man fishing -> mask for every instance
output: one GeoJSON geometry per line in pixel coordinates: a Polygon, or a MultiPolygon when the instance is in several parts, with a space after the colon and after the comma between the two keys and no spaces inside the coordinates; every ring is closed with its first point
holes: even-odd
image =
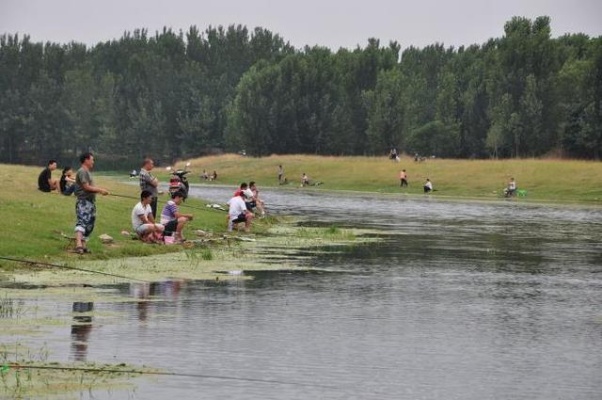
{"type": "Polygon", "coordinates": [[[76,174],[76,184],[75,195],[77,199],[76,204],[76,223],[75,227],[76,241],[76,247],[75,251],[79,254],[89,253],[87,246],[87,242],[94,228],[96,219],[96,204],[95,206],[96,192],[104,195],[108,195],[109,191],[103,188],[95,186],[92,178],[91,171],[94,165],[94,157],[92,153],[86,152],[80,156],[81,167],[76,174]]]}

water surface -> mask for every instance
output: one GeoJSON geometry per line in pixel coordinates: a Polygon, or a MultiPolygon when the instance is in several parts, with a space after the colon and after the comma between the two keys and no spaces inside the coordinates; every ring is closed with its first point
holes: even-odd
{"type": "MultiPolygon", "coordinates": [[[[164,281],[149,285],[127,284],[113,286],[116,293],[154,301],[82,304],[77,307],[92,307],[99,316],[90,320],[87,329],[61,328],[37,342],[45,341],[56,359],[141,364],[159,367],[181,375],[136,380],[136,390],[83,393],[80,398],[143,399],[179,398],[306,399],[598,399],[602,390],[602,280],[601,209],[523,205],[519,202],[479,203],[446,202],[431,198],[317,193],[300,190],[286,191],[261,191],[270,212],[297,215],[303,225],[366,228],[381,238],[379,242],[329,250],[308,257],[301,249],[297,263],[311,270],[290,268],[282,271],[259,272],[247,271],[239,279],[197,282],[164,281]],[[101,317],[116,313],[120,318],[101,317]]],[[[209,186],[193,188],[191,194],[225,203],[233,189],[209,186]]],[[[48,312],[78,315],[75,305],[56,302],[43,305],[48,312]]],[[[241,270],[245,264],[245,254],[240,254],[241,270]]]]}

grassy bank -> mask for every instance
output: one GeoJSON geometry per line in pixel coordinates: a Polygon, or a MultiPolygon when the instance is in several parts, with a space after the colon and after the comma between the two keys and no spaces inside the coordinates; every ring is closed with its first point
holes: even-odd
{"type": "MultiPolygon", "coordinates": [[[[69,241],[60,234],[72,236],[75,220],[75,198],[53,193],[43,193],[37,190],[37,177],[41,169],[16,165],[0,165],[0,179],[5,187],[0,192],[0,219],[3,227],[0,231],[0,256],[23,257],[38,259],[78,259],[79,256],[65,251],[69,241]]],[[[95,174],[95,184],[107,188],[111,193],[126,197],[111,196],[97,196],[97,223],[89,245],[93,253],[85,258],[102,259],[131,256],[141,256],[181,250],[181,246],[161,246],[145,244],[123,235],[122,231],[131,231],[130,213],[139,196],[138,186],[121,183],[114,179],[95,174]],[[110,245],[103,245],[98,238],[102,234],[107,234],[114,238],[114,243],[110,245]]],[[[193,230],[221,233],[225,231],[225,212],[207,208],[205,203],[199,200],[189,199],[181,210],[195,215],[195,219],[185,228],[185,234],[190,238],[194,238],[193,230]]],[[[159,210],[168,199],[167,195],[163,195],[159,203],[159,210]]],[[[52,177],[59,178],[59,172],[55,171],[52,177]]]]}
{"type": "Polygon", "coordinates": [[[602,205],[602,163],[590,161],[522,159],[502,160],[464,160],[428,159],[422,162],[415,162],[413,158],[403,157],[399,163],[389,160],[385,157],[329,157],[297,155],[256,158],[232,155],[206,157],[191,160],[191,182],[201,182],[199,176],[203,169],[218,172],[218,183],[236,184],[241,181],[256,180],[260,186],[278,186],[277,169],[279,164],[283,165],[289,184],[279,187],[300,190],[346,190],[388,193],[422,194],[422,186],[427,177],[431,179],[436,190],[431,196],[446,198],[488,199],[493,200],[501,198],[501,192],[510,177],[515,177],[519,189],[527,190],[527,196],[519,201],[532,202],[546,202],[562,204],[576,203],[602,205]],[[304,172],[308,174],[311,180],[323,182],[321,186],[299,189],[300,176],[304,172]],[[398,177],[400,169],[406,169],[409,179],[409,188],[400,189],[398,177]]]}

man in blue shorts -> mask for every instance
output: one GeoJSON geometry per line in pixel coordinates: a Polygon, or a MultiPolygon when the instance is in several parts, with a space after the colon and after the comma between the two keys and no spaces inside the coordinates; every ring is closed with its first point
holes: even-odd
{"type": "Polygon", "coordinates": [[[106,196],[110,193],[105,189],[100,187],[94,186],[91,171],[94,165],[94,157],[92,153],[86,152],[80,156],[81,167],[76,174],[76,184],[75,195],[77,199],[76,204],[76,224],[75,228],[76,240],[76,252],[79,254],[90,253],[86,245],[92,232],[94,229],[96,217],[96,206],[95,206],[96,192],[106,196]]]}

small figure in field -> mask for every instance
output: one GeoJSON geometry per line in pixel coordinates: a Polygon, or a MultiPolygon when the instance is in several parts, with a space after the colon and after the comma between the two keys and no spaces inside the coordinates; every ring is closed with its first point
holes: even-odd
{"type": "Polygon", "coordinates": [[[164,227],[164,235],[171,235],[175,232],[174,238],[176,243],[180,243],[186,240],[185,239],[182,234],[183,228],[188,222],[193,220],[193,214],[184,214],[179,211],[179,205],[184,201],[184,192],[178,191],[172,194],[172,199],[165,204],[161,214],[161,223],[164,227]]]}
{"type": "Polygon", "coordinates": [[[407,187],[408,185],[407,177],[408,179],[408,177],[405,169],[401,170],[399,175],[400,183],[400,187],[407,187]]]}
{"type": "Polygon", "coordinates": [[[394,148],[393,148],[390,150],[389,159],[399,161],[399,157],[396,149],[394,148]]]}
{"type": "Polygon", "coordinates": [[[130,178],[134,178],[138,176],[138,171],[135,169],[134,169],[130,172],[129,176],[130,178]]]}
{"type": "Polygon", "coordinates": [[[427,178],[425,183],[423,187],[424,193],[429,193],[433,191],[433,187],[432,183],[429,178],[427,178]]]}
{"type": "Polygon", "coordinates": [[[146,191],[150,192],[152,197],[150,205],[152,211],[153,219],[156,218],[157,211],[158,195],[158,190],[159,182],[157,178],[150,173],[154,167],[154,160],[148,157],[143,160],[142,166],[140,170],[139,177],[140,188],[141,192],[146,191]]]}
{"type": "Polygon", "coordinates": [[[211,181],[217,180],[218,175],[217,174],[216,170],[214,170],[209,179],[211,181]]]}
{"type": "Polygon", "coordinates": [[[200,177],[201,177],[201,179],[205,180],[209,180],[209,176],[205,169],[204,169],[200,177]]]}
{"type": "Polygon", "coordinates": [[[160,224],[155,223],[155,220],[152,214],[151,201],[152,203],[152,192],[145,190],[143,190],[140,195],[141,201],[136,204],[132,210],[131,217],[132,227],[142,241],[148,243],[161,243],[161,236],[164,230],[164,226],[160,224]]]}
{"type": "Polygon", "coordinates": [[[242,183],[236,193],[227,203],[229,207],[228,216],[228,231],[232,231],[235,226],[240,223],[244,223],[246,232],[250,231],[251,224],[254,214],[247,209],[245,198],[249,195],[244,193],[249,189],[246,183],[242,183]]]}
{"type": "Polygon", "coordinates": [[[504,196],[507,197],[511,197],[515,195],[516,193],[517,188],[516,183],[514,177],[511,177],[508,183],[506,188],[504,190],[504,196]]]}
{"type": "Polygon", "coordinates": [[[60,190],[61,194],[68,196],[74,193],[75,189],[75,180],[72,176],[73,170],[68,166],[63,169],[61,177],[59,182],[60,190]]]}
{"type": "Polygon", "coordinates": [[[303,173],[301,179],[301,187],[307,186],[311,183],[310,182],[308,175],[305,173],[303,173]]]}
{"type": "Polygon", "coordinates": [[[282,165],[279,165],[278,168],[278,180],[279,184],[281,184],[283,183],[284,175],[284,169],[282,165]]]}
{"type": "Polygon", "coordinates": [[[105,196],[109,194],[109,191],[103,188],[95,186],[92,178],[91,171],[94,165],[94,157],[92,153],[87,152],[80,155],[81,168],[76,172],[75,184],[76,188],[74,193],[77,199],[75,208],[76,212],[76,223],[75,227],[76,241],[76,253],[81,254],[90,252],[86,245],[95,226],[96,216],[96,204],[95,206],[96,192],[105,196]]]}
{"type": "Polygon", "coordinates": [[[38,180],[38,189],[43,192],[50,192],[54,190],[59,190],[59,182],[52,179],[52,173],[57,167],[57,163],[55,159],[49,160],[47,165],[39,175],[38,180]]]}

